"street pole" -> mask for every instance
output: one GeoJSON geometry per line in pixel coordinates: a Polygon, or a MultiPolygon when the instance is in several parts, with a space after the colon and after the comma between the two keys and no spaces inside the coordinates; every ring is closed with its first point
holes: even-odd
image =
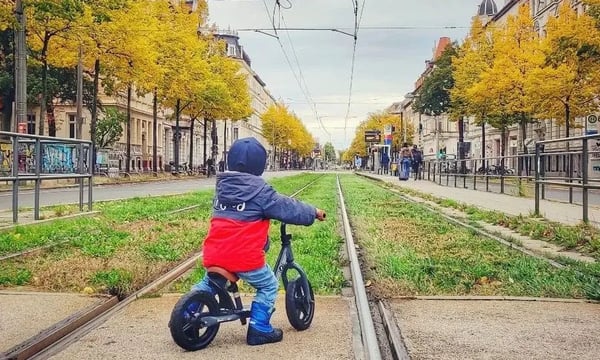
{"type": "Polygon", "coordinates": [[[26,44],[26,37],[25,33],[26,29],[26,17],[24,13],[22,0],[15,0],[15,8],[18,25],[17,29],[15,32],[15,104],[16,110],[14,116],[15,120],[12,127],[12,132],[27,132],[27,120],[26,116],[27,108],[27,74],[26,53],[27,49],[26,44]]]}
{"type": "Polygon", "coordinates": [[[419,148],[423,147],[422,146],[422,114],[420,110],[419,113],[419,126],[418,130],[419,140],[419,148]]]}
{"type": "Polygon", "coordinates": [[[407,131],[405,122],[403,114],[403,111],[401,111],[400,114],[401,123],[403,134],[403,144],[407,142],[407,131]]]}
{"type": "Polygon", "coordinates": [[[81,44],[79,48],[77,71],[77,76],[76,113],[76,132],[75,137],[78,139],[82,139],[82,131],[83,123],[82,114],[83,92],[83,71],[82,60],[83,52],[81,44]]]}
{"type": "Polygon", "coordinates": [[[439,138],[439,132],[440,132],[438,120],[438,116],[434,114],[435,133],[436,151],[435,155],[436,159],[436,171],[438,174],[439,180],[441,184],[441,177],[440,160],[440,156],[439,151],[440,153],[439,138]]]}

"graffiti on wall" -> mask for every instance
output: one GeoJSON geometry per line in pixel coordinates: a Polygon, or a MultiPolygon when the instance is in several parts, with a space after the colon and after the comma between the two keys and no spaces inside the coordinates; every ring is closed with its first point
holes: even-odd
{"type": "MultiPolygon", "coordinates": [[[[59,174],[78,173],[78,163],[80,158],[77,145],[73,144],[47,144],[41,143],[41,174],[59,174]]],[[[36,168],[35,143],[30,142],[18,143],[18,169],[20,174],[35,174],[36,168]]],[[[9,143],[0,143],[0,176],[10,176],[12,173],[13,157],[13,146],[9,143]]],[[[88,166],[87,162],[88,156],[88,147],[83,147],[83,172],[88,172],[88,166]]]]}
{"type": "Polygon", "coordinates": [[[0,143],[0,176],[10,176],[12,169],[12,144],[8,143],[0,143]]]}
{"type": "MultiPolygon", "coordinates": [[[[65,173],[78,173],[78,168],[80,156],[77,145],[71,144],[42,144],[42,173],[52,174],[65,173]]],[[[88,168],[87,161],[88,156],[87,155],[88,149],[86,146],[83,150],[83,171],[86,172],[88,168]]]]}

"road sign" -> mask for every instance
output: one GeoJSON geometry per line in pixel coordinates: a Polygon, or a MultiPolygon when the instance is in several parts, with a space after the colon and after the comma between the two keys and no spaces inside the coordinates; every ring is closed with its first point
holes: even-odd
{"type": "Polygon", "coordinates": [[[586,135],[590,135],[599,133],[598,132],[598,116],[594,114],[591,114],[586,117],[586,135]]]}
{"type": "Polygon", "coordinates": [[[377,143],[381,142],[381,131],[377,130],[369,130],[365,131],[365,142],[370,143],[377,143]]]}

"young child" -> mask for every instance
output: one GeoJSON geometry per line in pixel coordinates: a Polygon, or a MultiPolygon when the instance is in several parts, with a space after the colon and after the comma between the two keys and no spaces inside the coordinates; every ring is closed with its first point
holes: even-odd
{"type": "MultiPolygon", "coordinates": [[[[282,330],[271,326],[270,322],[279,285],[278,281],[265,259],[265,251],[268,247],[268,233],[271,218],[290,224],[311,226],[315,219],[322,221],[326,218],[324,211],[286,196],[280,195],[260,177],[265,169],[267,153],[263,146],[255,139],[250,137],[237,140],[231,147],[228,154],[227,163],[229,171],[218,174],[212,217],[208,234],[203,245],[203,267],[218,266],[234,273],[257,290],[252,306],[246,342],[250,345],[257,345],[282,341],[282,330]]],[[[214,293],[206,277],[192,289],[214,293]]]]}

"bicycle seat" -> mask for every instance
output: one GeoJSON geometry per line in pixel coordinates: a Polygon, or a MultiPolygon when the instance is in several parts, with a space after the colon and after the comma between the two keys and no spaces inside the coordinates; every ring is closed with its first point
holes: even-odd
{"type": "Polygon", "coordinates": [[[206,269],[208,273],[215,273],[220,275],[232,283],[236,283],[239,279],[239,277],[235,274],[221,267],[215,266],[211,266],[206,269]]]}

